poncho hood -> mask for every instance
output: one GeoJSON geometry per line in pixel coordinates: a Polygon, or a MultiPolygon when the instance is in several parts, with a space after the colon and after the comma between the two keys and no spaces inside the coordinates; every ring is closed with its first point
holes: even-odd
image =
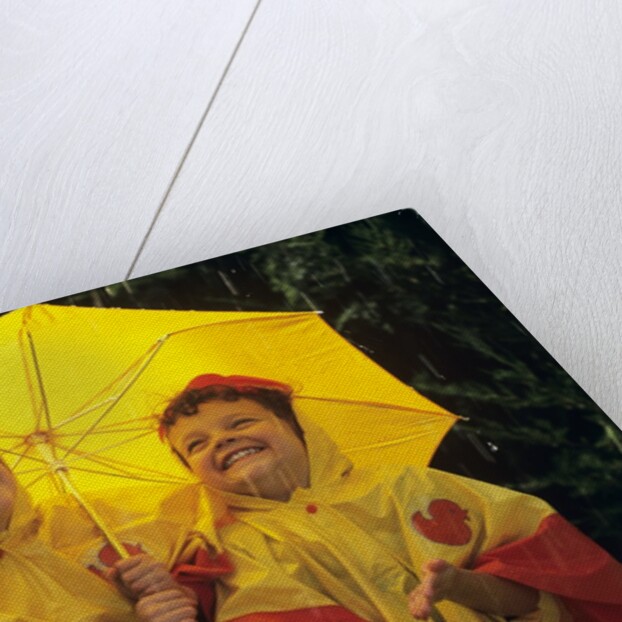
{"type": "MultiPolygon", "coordinates": [[[[332,486],[340,482],[353,468],[352,462],[341,453],[337,445],[324,430],[303,415],[298,414],[298,419],[304,432],[310,473],[310,488],[295,490],[292,494],[291,500],[295,501],[303,489],[307,495],[311,491],[316,499],[322,499],[329,495],[332,486]]],[[[232,510],[248,510],[273,509],[285,502],[213,490],[206,486],[207,491],[216,497],[221,499],[232,510]]]]}
{"type": "Polygon", "coordinates": [[[17,486],[16,497],[12,514],[7,530],[0,532],[0,545],[4,545],[13,540],[25,541],[36,536],[41,524],[41,516],[39,511],[35,509],[31,499],[26,490],[18,483],[17,486]]]}
{"type": "Polygon", "coordinates": [[[42,515],[39,509],[34,508],[28,493],[18,484],[13,513],[7,530],[0,534],[0,551],[2,570],[0,574],[0,611],[11,620],[26,620],[34,622],[69,620],[77,622],[118,622],[135,620],[132,603],[121,596],[115,588],[74,561],[63,556],[51,548],[42,538],[42,515]]]}

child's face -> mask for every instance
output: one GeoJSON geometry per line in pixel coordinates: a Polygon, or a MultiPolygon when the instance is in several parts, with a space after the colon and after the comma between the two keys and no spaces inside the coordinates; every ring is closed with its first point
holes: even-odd
{"type": "Polygon", "coordinates": [[[12,513],[17,491],[17,484],[14,476],[10,469],[0,460],[0,531],[4,530],[8,525],[12,513]]]}
{"type": "Polygon", "coordinates": [[[236,401],[211,400],[199,405],[197,415],[181,416],[169,430],[169,439],[174,448],[184,457],[195,475],[211,487],[222,491],[287,501],[295,488],[309,486],[309,467],[305,446],[287,423],[253,400],[242,398],[236,401]]]}

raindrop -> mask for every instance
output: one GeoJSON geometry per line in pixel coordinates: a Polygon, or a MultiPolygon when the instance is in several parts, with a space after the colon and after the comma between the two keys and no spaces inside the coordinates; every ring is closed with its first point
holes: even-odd
{"type": "Polygon", "coordinates": [[[225,285],[231,294],[235,296],[240,295],[237,289],[233,283],[227,276],[223,271],[217,270],[218,274],[225,285]]]}
{"type": "Polygon", "coordinates": [[[474,475],[468,465],[463,462],[457,462],[457,466],[458,466],[462,473],[469,477],[474,478],[474,475]]]}
{"type": "Polygon", "coordinates": [[[366,352],[370,354],[374,354],[375,352],[376,351],[362,344],[357,344],[357,347],[362,351],[366,352]]]}
{"type": "Polygon", "coordinates": [[[438,273],[432,268],[429,265],[425,264],[427,265],[425,266],[427,270],[439,284],[444,285],[446,284],[444,282],[438,273]]]}
{"type": "Polygon", "coordinates": [[[391,278],[384,268],[381,263],[374,259],[370,259],[370,262],[374,265],[376,269],[378,274],[383,282],[388,285],[394,284],[391,278]]]}
{"type": "Polygon", "coordinates": [[[340,272],[345,282],[351,282],[351,280],[349,274],[347,270],[340,261],[336,260],[334,260],[334,264],[336,265],[340,272]]]}
{"type": "Polygon", "coordinates": [[[437,370],[427,358],[423,355],[419,353],[418,357],[422,362],[435,377],[442,380],[446,380],[446,377],[437,370]]]}
{"type": "Polygon", "coordinates": [[[311,309],[316,311],[319,309],[318,308],[313,301],[305,292],[301,291],[298,291],[300,295],[311,309]]]}
{"type": "Polygon", "coordinates": [[[471,443],[482,457],[489,462],[496,462],[494,458],[490,454],[490,452],[495,451],[490,447],[490,443],[487,442],[488,448],[482,443],[475,433],[467,433],[466,437],[471,443]]]}
{"type": "Polygon", "coordinates": [[[486,444],[491,452],[494,452],[492,453],[499,451],[499,447],[490,441],[486,441],[486,444]]]}

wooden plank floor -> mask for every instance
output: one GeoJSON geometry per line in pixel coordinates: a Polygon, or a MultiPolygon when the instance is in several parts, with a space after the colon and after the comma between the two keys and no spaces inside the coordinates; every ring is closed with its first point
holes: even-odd
{"type": "Polygon", "coordinates": [[[261,0],[230,2],[212,0],[207,3],[62,4],[38,13],[12,6],[0,31],[0,108],[2,253],[1,306],[7,309],[187,263],[400,208],[415,207],[619,425],[622,421],[622,215],[619,171],[622,139],[621,10],[616,0],[549,0],[540,4],[463,0],[449,2],[360,0],[322,1],[261,0]]]}

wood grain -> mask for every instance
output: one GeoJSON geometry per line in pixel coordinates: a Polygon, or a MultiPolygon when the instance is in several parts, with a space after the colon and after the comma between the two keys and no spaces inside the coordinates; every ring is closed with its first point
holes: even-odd
{"type": "Polygon", "coordinates": [[[137,257],[136,276],[408,206],[418,210],[617,422],[622,423],[621,193],[619,175],[621,149],[620,8],[615,0],[550,0],[537,4],[481,0],[418,1],[344,0],[340,2],[263,0],[186,163],[141,254],[136,254],[253,9],[254,1],[90,3],[67,2],[5,3],[0,30],[0,308],[4,310],[121,280],[137,257]]]}
{"type": "Polygon", "coordinates": [[[132,274],[137,276],[403,207],[415,207],[619,425],[622,421],[622,365],[620,140],[622,135],[620,9],[614,0],[549,1],[536,4],[470,0],[405,2],[373,0],[316,1],[264,0],[207,120],[132,274]]]}
{"type": "Polygon", "coordinates": [[[121,280],[125,276],[254,7],[254,0],[197,0],[176,3],[163,0],[70,2],[4,2],[0,31],[0,266],[0,308],[5,310],[121,280]]]}

